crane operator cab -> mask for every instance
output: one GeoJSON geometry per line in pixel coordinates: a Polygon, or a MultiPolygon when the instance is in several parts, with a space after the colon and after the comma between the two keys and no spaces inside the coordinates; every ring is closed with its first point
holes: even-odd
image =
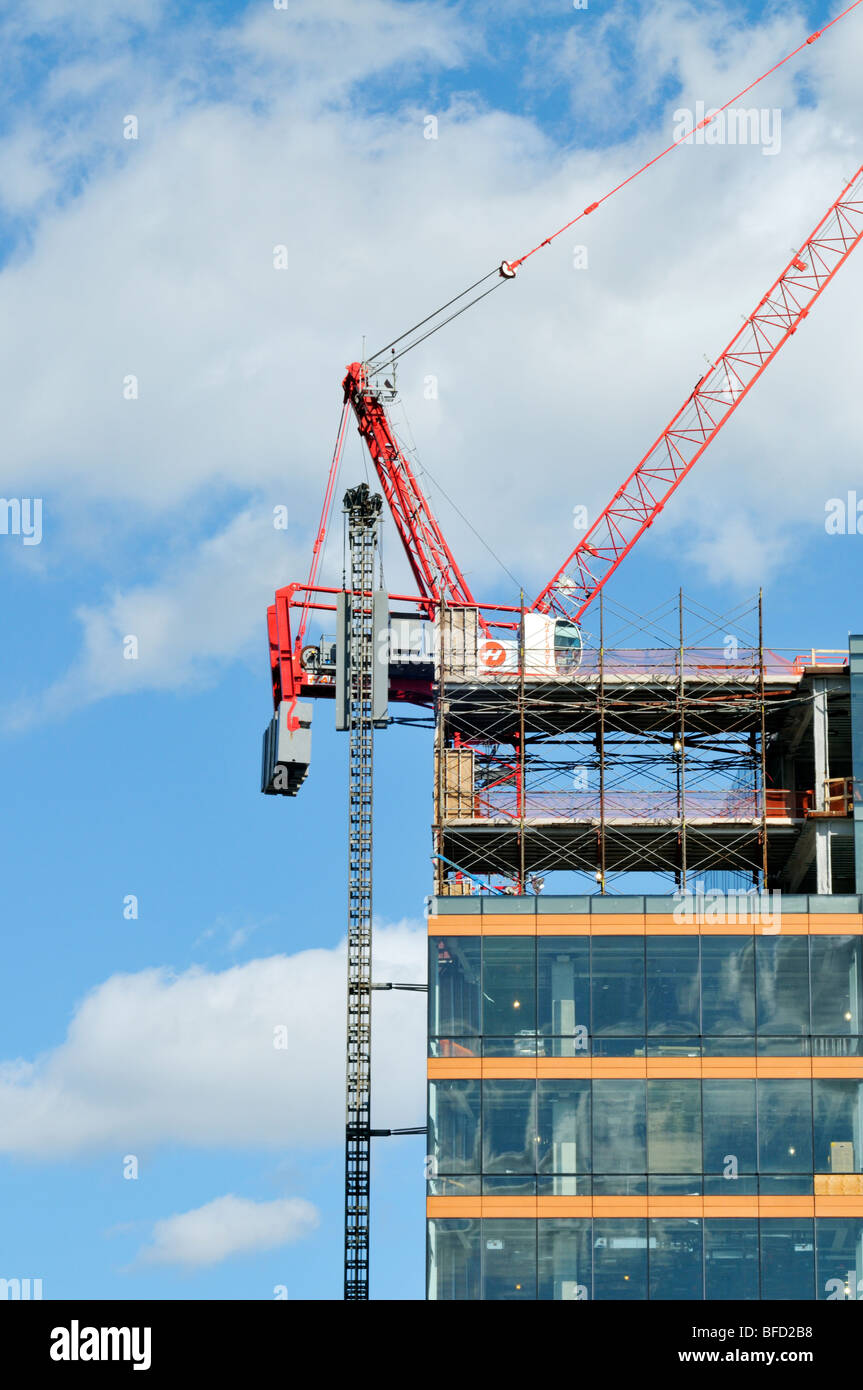
{"type": "Polygon", "coordinates": [[[556,619],[554,629],[554,665],[559,674],[569,674],[577,670],[581,664],[583,649],[582,637],[578,626],[565,619],[556,619]]]}
{"type": "Polygon", "coordinates": [[[525,612],[523,619],[523,637],[526,674],[548,676],[573,674],[579,667],[582,657],[582,640],[579,628],[569,620],[537,612],[525,612]]]}

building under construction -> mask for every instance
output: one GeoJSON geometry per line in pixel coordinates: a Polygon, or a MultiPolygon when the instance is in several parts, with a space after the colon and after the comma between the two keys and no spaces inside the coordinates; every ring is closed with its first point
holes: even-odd
{"type": "Polygon", "coordinates": [[[863,637],[851,639],[850,653],[779,654],[742,643],[723,619],[724,643],[689,646],[686,619],[710,626],[681,600],[679,641],[672,646],[599,646],[552,679],[531,673],[529,654],[511,674],[477,676],[472,635],[442,646],[436,765],[437,893],[430,918],[428,1296],[434,1299],[798,1299],[863,1297],[863,805],[851,790],[863,772],[863,637]],[[654,891],[633,893],[626,886],[648,874],[654,891]],[[554,887],[581,876],[581,893],[554,887]],[[494,891],[507,878],[517,891],[494,891]]]}

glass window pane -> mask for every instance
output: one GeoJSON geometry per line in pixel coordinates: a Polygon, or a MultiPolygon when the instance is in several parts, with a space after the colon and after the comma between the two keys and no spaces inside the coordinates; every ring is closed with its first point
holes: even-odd
{"type": "Polygon", "coordinates": [[[757,1039],[756,1052],[758,1056],[772,1056],[795,1057],[809,1056],[811,1051],[809,1035],[800,1035],[793,1037],[770,1034],[760,1034],[757,1039]]]}
{"type": "Polygon", "coordinates": [[[648,1221],[649,1243],[649,1299],[654,1300],[703,1300],[702,1222],[696,1219],[653,1219],[648,1221]]]}
{"type": "Polygon", "coordinates": [[[483,1032],[489,1036],[512,1037],[535,1034],[536,1027],[536,939],[532,937],[485,937],[483,943],[483,1032]]]}
{"type": "Polygon", "coordinates": [[[820,1079],[813,1080],[814,1122],[814,1169],[820,1173],[863,1173],[863,1081],[856,1079],[820,1079]]]}
{"type": "Polygon", "coordinates": [[[594,1056],[601,1057],[642,1057],[646,1055],[645,1037],[635,1038],[618,1037],[592,1038],[592,1051],[594,1056]]]}
{"type": "MultiPolygon", "coordinates": [[[[569,1079],[560,1081],[538,1080],[537,1171],[542,1173],[565,1174],[587,1173],[591,1171],[591,1084],[588,1080],[569,1079]]],[[[574,1186],[570,1194],[567,1184],[560,1184],[560,1195],[574,1195],[574,1186]]]]}
{"type": "Polygon", "coordinates": [[[481,937],[432,937],[429,943],[430,954],[429,967],[429,1033],[435,1037],[476,1037],[480,1031],[480,971],[481,937]]]}
{"type": "Polygon", "coordinates": [[[593,1196],[647,1196],[647,1178],[642,1175],[633,1175],[619,1174],[610,1176],[602,1175],[592,1177],[593,1196]]]}
{"type": "Polygon", "coordinates": [[[702,1082],[703,1118],[703,1156],[705,1173],[728,1175],[728,1193],[736,1191],[732,1184],[735,1174],[751,1174],[757,1172],[756,1137],[756,1084],[754,1079],[743,1078],[731,1080],[710,1078],[702,1082]]]}
{"type": "Polygon", "coordinates": [[[536,1299],[536,1266],[537,1246],[535,1221],[515,1219],[482,1221],[482,1299],[497,1301],[523,1301],[536,1299]]]}
{"type": "Polygon", "coordinates": [[[863,1301],[863,1219],[850,1217],[843,1218],[816,1218],[816,1253],[818,1286],[816,1298],[827,1301],[863,1301]]]}
{"type": "Polygon", "coordinates": [[[594,1263],[594,1299],[599,1300],[645,1300],[647,1296],[647,1242],[646,1221],[642,1219],[595,1219],[593,1225],[594,1263]]]}
{"type": "Polygon", "coordinates": [[[750,1301],[759,1299],[759,1259],[758,1224],[755,1218],[716,1219],[710,1218],[704,1220],[705,1296],[708,1301],[750,1301]]]}
{"type": "Polygon", "coordinates": [[[809,942],[806,936],[763,936],[756,939],[757,1032],[792,1035],[810,1033],[809,988],[809,942]]]}
{"type": "Polygon", "coordinates": [[[752,1057],[756,1055],[756,1040],[754,1035],[726,1035],[702,1036],[702,1055],[706,1057],[727,1057],[731,1056],[746,1057],[752,1057]]]}
{"type": "Polygon", "coordinates": [[[484,1081],[482,1088],[483,1171],[489,1173],[533,1174],[535,1170],[536,1130],[536,1080],[505,1079],[484,1081]]]}
{"type": "Polygon", "coordinates": [[[644,950],[644,938],[632,937],[609,937],[593,936],[591,944],[592,999],[592,1034],[600,1035],[630,1036],[644,1034],[644,950]]]}
{"type": "Polygon", "coordinates": [[[592,1093],[593,1109],[593,1169],[596,1174],[630,1173],[646,1174],[646,1083],[642,1080],[594,1080],[592,1093]]]}
{"type": "Polygon", "coordinates": [[[757,1081],[759,1171],[763,1173],[813,1172],[811,1085],[810,1081],[791,1079],[770,1079],[757,1081]]]}
{"type": "Polygon", "coordinates": [[[700,1034],[700,990],[699,937],[676,937],[646,936],[647,1031],[652,1035],[700,1034]]]}
{"type": "Polygon", "coordinates": [[[758,1180],[759,1195],[767,1197],[812,1196],[813,1190],[813,1176],[811,1172],[791,1174],[760,1174],[758,1180]]]}
{"type": "Polygon", "coordinates": [[[812,1219],[772,1219],[760,1221],[761,1259],[761,1300],[811,1300],[815,1297],[814,1282],[814,1236],[812,1219]]]}
{"type": "Polygon", "coordinates": [[[545,1055],[545,1040],[533,1034],[525,1034],[514,1037],[505,1038],[486,1036],[482,1041],[482,1055],[486,1057],[519,1057],[545,1055]]]}
{"type": "Polygon", "coordinates": [[[427,1195],[447,1197],[456,1196],[479,1196],[481,1192],[481,1179],[480,1174],[443,1177],[434,1177],[430,1176],[427,1180],[427,1195]]]}
{"type": "Polygon", "coordinates": [[[755,955],[753,938],[740,936],[704,936],[701,941],[702,1003],[702,1027],[704,1035],[753,1034],[755,1027],[755,955]]]}
{"type": "Polygon", "coordinates": [[[701,1196],[703,1189],[703,1180],[701,1174],[681,1174],[665,1175],[651,1174],[648,1178],[648,1191],[650,1195],[663,1196],[701,1196]]]}
{"type": "Polygon", "coordinates": [[[561,937],[552,939],[539,938],[537,944],[538,1007],[538,1030],[548,1038],[544,1053],[548,1055],[565,1056],[586,1055],[589,1048],[590,1016],[589,1000],[590,990],[590,943],[588,937],[561,937]]]}
{"type": "Polygon", "coordinates": [[[471,1220],[440,1219],[429,1221],[428,1253],[429,1265],[428,1297],[432,1300],[461,1300],[478,1301],[481,1292],[480,1222],[471,1220]]]}
{"type": "Polygon", "coordinates": [[[863,968],[861,964],[863,941],[862,937],[824,936],[812,936],[810,940],[812,995],[812,1033],[827,1035],[860,1034],[863,1030],[861,1011],[863,1007],[863,968]]]}
{"type": "Polygon", "coordinates": [[[537,1223],[538,1233],[537,1265],[538,1269],[538,1288],[537,1295],[540,1300],[569,1301],[583,1301],[592,1298],[592,1253],[591,1249],[592,1223],[588,1217],[556,1220],[541,1220],[537,1223]]]}
{"type": "Polygon", "coordinates": [[[485,1175],[482,1179],[482,1195],[513,1196],[537,1196],[537,1180],[535,1176],[513,1175],[497,1175],[491,1176],[485,1175]]]}
{"type": "Polygon", "coordinates": [[[685,1173],[700,1173],[702,1168],[701,1103],[701,1081],[693,1079],[667,1080],[647,1081],[648,1151],[648,1171],[662,1174],[685,1173]]]}
{"type": "Polygon", "coordinates": [[[480,1172],[480,1082],[475,1080],[439,1080],[429,1082],[429,1153],[432,1159],[432,1176],[480,1172]]]}
{"type": "Polygon", "coordinates": [[[459,1038],[429,1038],[429,1055],[433,1057],[476,1057],[481,1055],[480,1040],[463,1036],[459,1038]]]}
{"type": "Polygon", "coordinates": [[[735,1180],[733,1186],[730,1186],[731,1179],[716,1175],[705,1175],[703,1180],[705,1196],[758,1196],[759,1180],[757,1175],[750,1175],[742,1174],[735,1180]]]}
{"type": "Polygon", "coordinates": [[[655,1057],[697,1057],[701,1055],[701,1038],[696,1035],[685,1037],[665,1035],[661,1037],[654,1036],[647,1039],[647,1055],[655,1057]]]}

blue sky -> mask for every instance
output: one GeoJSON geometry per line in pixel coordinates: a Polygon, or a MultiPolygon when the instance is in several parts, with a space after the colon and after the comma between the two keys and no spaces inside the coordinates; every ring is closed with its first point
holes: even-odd
{"type": "MultiPolygon", "coordinates": [[[[270,712],[264,610],[275,587],[305,574],[338,413],[340,377],[363,335],[383,341],[501,259],[525,249],[670,140],[674,109],[720,102],[826,20],[831,6],[522,3],[450,4],[368,0],[200,5],[37,0],[1,9],[6,57],[0,123],[0,263],[6,495],[44,499],[42,544],[0,535],[4,890],[0,1030],[0,1275],[42,1278],[46,1297],[267,1298],[282,1284],[293,1298],[339,1298],[341,1270],[346,748],[325,709],[315,712],[313,772],[296,802],[261,798],[257,788],[260,736],[270,712]],[[272,530],[273,505],[289,506],[288,533],[272,530]],[[122,661],[125,634],[140,636],[139,661],[122,661]],[[288,273],[273,271],[274,245],[289,246],[288,273]],[[276,1057],[269,1035],[283,1023],[289,1047],[276,1057]],[[439,140],[422,139],[425,115],[439,116],[439,140]],[[138,141],[121,138],[128,113],[139,117],[138,141]],[[127,374],[139,377],[139,399],[122,399],[127,374]],[[127,894],[139,898],[138,919],[122,916],[127,894]],[[123,1179],[128,1154],[138,1156],[139,1178],[123,1179]],[[226,1234],[222,1199],[238,1199],[226,1234]]],[[[748,312],[860,162],[858,80],[863,10],[763,88],[758,102],[783,111],[782,151],[682,149],[590,224],[588,273],[572,270],[572,238],[555,243],[518,282],[406,359],[401,388],[420,458],[530,593],[573,546],[572,506],[604,504],[748,312]],[[424,400],[426,375],[439,377],[439,401],[424,400]]],[[[853,261],[616,578],[609,596],[642,612],[684,588],[717,612],[765,587],[767,641],[775,648],[842,647],[860,627],[860,537],[825,534],[825,501],[862,485],[857,391],[862,264],[853,261]]],[[[378,738],[376,909],[384,978],[422,978],[422,903],[430,887],[431,749],[426,731],[397,727],[378,738]]],[[[391,1139],[376,1145],[373,1296],[423,1297],[423,1140],[391,1139]]],[[[423,997],[406,994],[376,1003],[378,1125],[422,1124],[423,997]]],[[[432,486],[435,505],[472,582],[489,600],[512,601],[513,585],[432,486]]],[[[358,441],[347,446],[344,485],[365,475],[358,441]]],[[[405,582],[392,535],[385,553],[391,586],[405,582]]],[[[338,536],[327,554],[330,577],[340,566],[338,536]]]]}

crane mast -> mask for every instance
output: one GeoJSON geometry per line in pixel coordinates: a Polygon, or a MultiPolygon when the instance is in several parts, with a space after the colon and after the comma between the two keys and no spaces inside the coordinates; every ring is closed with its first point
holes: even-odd
{"type": "Polygon", "coordinates": [[[349,530],[351,593],[348,609],[349,841],[349,873],[347,963],[347,1019],[344,1300],[350,1301],[368,1300],[369,1279],[371,1039],[373,768],[372,694],[374,653],[373,616],[381,500],[363,485],[348,492],[344,498],[349,530]]]}

